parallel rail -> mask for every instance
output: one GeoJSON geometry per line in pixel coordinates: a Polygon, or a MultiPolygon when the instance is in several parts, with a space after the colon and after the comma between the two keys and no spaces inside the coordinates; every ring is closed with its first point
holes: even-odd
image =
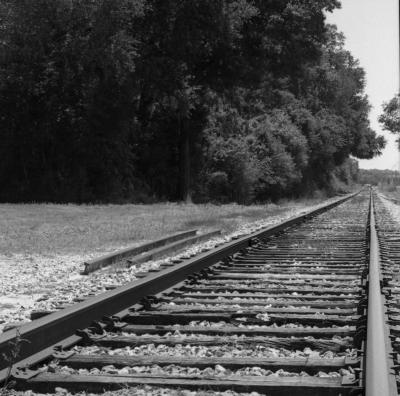
{"type": "MultiPolygon", "coordinates": [[[[190,259],[163,269],[142,279],[40,319],[22,327],[19,332],[9,331],[0,336],[0,353],[12,353],[12,343],[20,338],[30,341],[21,343],[20,361],[13,366],[12,375],[20,388],[50,391],[58,386],[69,389],[98,391],[145,384],[158,387],[266,392],[270,395],[368,395],[391,396],[397,394],[387,323],[386,297],[382,295],[383,278],[380,269],[378,240],[375,228],[374,202],[353,194],[280,224],[239,239],[190,259]],[[184,351],[184,356],[163,356],[163,348],[167,351],[184,351]],[[191,355],[190,347],[208,353],[202,357],[191,355]],[[53,360],[44,372],[36,370],[41,362],[47,363],[53,360]],[[127,348],[132,355],[119,354],[119,348],[127,348]],[[148,355],[148,348],[156,348],[159,352],[148,355]],[[351,199],[343,208],[333,209],[351,199]],[[103,353],[93,354],[96,348],[103,353]]],[[[9,373],[6,361],[0,364],[0,379],[9,373]]]]}

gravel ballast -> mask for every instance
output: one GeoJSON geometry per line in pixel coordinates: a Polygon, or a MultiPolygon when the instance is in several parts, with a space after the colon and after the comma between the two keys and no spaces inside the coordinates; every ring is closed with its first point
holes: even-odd
{"type": "MultiPolygon", "coordinates": [[[[0,333],[7,324],[18,325],[28,322],[33,311],[53,311],[73,304],[84,298],[95,295],[137,279],[136,274],[159,268],[161,264],[170,263],[174,260],[192,257],[196,254],[227,242],[233,239],[279,223],[292,217],[317,208],[338,198],[334,198],[317,205],[307,206],[289,210],[283,214],[277,215],[256,221],[243,223],[233,232],[193,246],[174,256],[141,264],[130,268],[106,268],[89,275],[80,275],[85,260],[91,259],[110,252],[109,250],[82,255],[77,254],[46,256],[35,254],[17,254],[9,256],[0,256],[0,333]]],[[[124,248],[129,245],[124,245],[119,248],[124,248]]]]}

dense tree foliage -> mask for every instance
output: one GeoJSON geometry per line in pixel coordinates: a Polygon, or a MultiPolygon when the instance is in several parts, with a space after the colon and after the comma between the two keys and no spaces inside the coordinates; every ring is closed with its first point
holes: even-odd
{"type": "Polygon", "coordinates": [[[38,200],[57,201],[137,201],[153,199],[186,199],[248,202],[301,194],[318,189],[334,189],[342,182],[348,183],[357,176],[358,168],[350,157],[371,158],[381,152],[385,142],[371,130],[368,120],[369,103],[363,92],[365,83],[364,72],[349,52],[343,48],[343,36],[325,22],[324,14],[341,5],[335,0],[0,0],[0,156],[1,200],[16,201],[38,200]]]}
{"type": "Polygon", "coordinates": [[[385,187],[390,186],[400,186],[400,172],[386,169],[385,170],[375,169],[361,169],[359,172],[359,184],[368,184],[376,186],[380,185],[385,187]]]}
{"type": "Polygon", "coordinates": [[[400,94],[398,94],[388,102],[383,104],[383,114],[379,117],[379,121],[382,125],[384,129],[389,131],[394,134],[399,135],[396,140],[400,151],[400,94]]]}

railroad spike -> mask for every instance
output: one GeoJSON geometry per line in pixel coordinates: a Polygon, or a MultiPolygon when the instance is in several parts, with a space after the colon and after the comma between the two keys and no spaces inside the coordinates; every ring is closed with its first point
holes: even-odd
{"type": "Polygon", "coordinates": [[[209,274],[210,275],[208,271],[205,269],[201,270],[200,273],[201,277],[206,279],[209,278],[209,274]]]}
{"type": "Polygon", "coordinates": [[[367,306],[367,298],[365,297],[361,299],[357,305],[357,313],[360,315],[364,315],[366,314],[365,310],[367,306]]]}
{"type": "Polygon", "coordinates": [[[76,335],[82,338],[82,342],[85,344],[91,344],[93,340],[93,334],[88,331],[87,329],[83,330],[82,329],[78,329],[75,333],[76,335]]]}
{"type": "Polygon", "coordinates": [[[112,316],[114,315],[108,316],[110,315],[104,315],[101,320],[103,321],[101,322],[110,323],[114,323],[120,321],[120,318],[117,316],[112,316]]]}
{"type": "Polygon", "coordinates": [[[152,308],[152,300],[150,299],[151,298],[145,297],[140,300],[140,304],[142,305],[143,309],[143,310],[150,311],[152,308]]]}
{"type": "Polygon", "coordinates": [[[75,354],[75,352],[71,350],[69,351],[65,351],[61,349],[62,350],[56,350],[56,347],[55,350],[52,355],[54,359],[61,360],[65,360],[69,358],[75,354]]]}

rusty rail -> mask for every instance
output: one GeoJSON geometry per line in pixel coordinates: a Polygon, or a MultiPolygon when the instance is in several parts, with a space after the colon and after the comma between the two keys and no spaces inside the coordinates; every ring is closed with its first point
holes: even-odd
{"type": "Polygon", "coordinates": [[[385,305],[385,298],[382,294],[381,286],[382,282],[382,276],[380,268],[380,257],[378,239],[375,224],[375,220],[373,196],[371,191],[370,202],[370,256],[368,282],[368,301],[367,324],[366,366],[365,381],[365,392],[366,396],[392,396],[397,395],[397,387],[395,377],[393,370],[393,361],[390,356],[388,330],[386,322],[385,305]]]}
{"type": "MultiPolygon", "coordinates": [[[[42,354],[44,350],[49,348],[72,336],[77,329],[88,327],[93,321],[101,319],[105,315],[112,315],[124,310],[136,303],[140,302],[142,298],[165,290],[180,282],[192,274],[206,268],[224,258],[250,246],[255,238],[264,238],[277,233],[337,206],[358,194],[358,192],[340,198],[330,203],[292,218],[277,225],[266,228],[218,247],[209,252],[204,253],[168,268],[150,274],[144,278],[127,284],[114,290],[104,293],[72,306],[34,321],[21,327],[18,332],[14,329],[0,335],[0,356],[4,354],[9,355],[12,351],[13,345],[19,337],[27,341],[22,343],[19,355],[19,361],[24,360],[35,354],[42,354]]],[[[0,382],[4,376],[8,364],[0,359],[0,382]]]]}

